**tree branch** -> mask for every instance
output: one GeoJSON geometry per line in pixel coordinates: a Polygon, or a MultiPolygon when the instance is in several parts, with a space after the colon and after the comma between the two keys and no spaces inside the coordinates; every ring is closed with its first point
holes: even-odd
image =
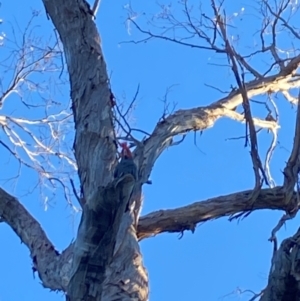
{"type": "MultiPolygon", "coordinates": [[[[33,271],[37,271],[44,287],[54,290],[61,290],[66,292],[70,282],[70,287],[75,286],[74,292],[76,292],[76,285],[80,286],[80,277],[86,278],[82,274],[82,269],[86,263],[82,264],[82,259],[87,259],[89,267],[98,263],[96,277],[103,277],[107,266],[110,262],[115,248],[116,238],[122,216],[132,191],[133,179],[126,177],[120,182],[116,188],[112,185],[106,188],[101,187],[96,192],[93,200],[94,208],[84,208],[82,222],[83,226],[80,227],[77,239],[75,243],[68,246],[60,255],[46,235],[41,226],[30,214],[17,199],[10,195],[4,190],[0,188],[0,218],[1,222],[6,222],[14,231],[24,244],[28,247],[33,263],[33,271]],[[74,261],[73,269],[71,272],[71,266],[74,261]],[[71,275],[75,276],[70,280],[71,275]],[[94,260],[92,264],[90,260],[94,260]]],[[[99,282],[95,281],[93,285],[98,286],[99,282]]],[[[84,274],[87,278],[90,274],[84,274]]]]}
{"type": "MultiPolygon", "coordinates": [[[[243,99],[240,90],[238,89],[233,91],[227,96],[205,107],[201,107],[184,110],[179,110],[158,123],[150,137],[144,141],[143,145],[138,145],[135,151],[136,156],[143,159],[139,163],[141,180],[144,184],[147,182],[155,162],[162,152],[171,145],[173,136],[184,134],[190,131],[202,131],[213,126],[218,119],[222,117],[227,117],[244,122],[243,115],[234,112],[235,108],[242,104],[243,99]]],[[[274,93],[282,90],[286,90],[300,86],[300,76],[285,75],[286,69],[274,75],[266,77],[263,79],[257,79],[244,84],[247,91],[249,99],[272,91],[274,93]]],[[[265,128],[274,129],[278,129],[277,122],[265,121],[253,118],[255,125],[265,128]]]]}
{"type": "Polygon", "coordinates": [[[37,271],[43,283],[43,286],[57,290],[65,290],[68,282],[68,276],[66,280],[70,266],[68,258],[70,253],[69,251],[65,252],[61,255],[58,252],[43,230],[41,226],[30,214],[17,199],[10,195],[4,190],[0,188],[0,219],[8,224],[28,248],[33,262],[33,271],[37,271]]]}
{"type": "Polygon", "coordinates": [[[242,104],[244,111],[245,118],[246,122],[246,141],[245,146],[249,145],[248,144],[248,130],[249,128],[250,144],[250,151],[253,167],[255,178],[255,187],[253,191],[253,195],[251,196],[252,202],[256,202],[255,201],[263,182],[261,178],[261,174],[267,186],[269,184],[263,168],[258,149],[257,137],[253,118],[250,104],[248,96],[243,77],[240,76],[237,63],[237,59],[235,55],[235,52],[227,37],[226,22],[224,18],[219,12],[216,5],[214,0],[211,1],[215,16],[217,25],[220,29],[222,37],[225,43],[226,52],[228,57],[228,59],[231,64],[231,68],[237,83],[238,87],[243,99],[242,104]]]}
{"type": "MultiPolygon", "coordinates": [[[[297,113],[294,138],[293,144],[293,148],[291,152],[290,156],[286,164],[286,166],[284,170],[284,186],[286,190],[286,203],[290,203],[292,201],[292,197],[295,187],[296,183],[298,183],[298,180],[299,176],[298,176],[300,168],[300,93],[299,91],[298,100],[297,113]]],[[[290,204],[292,208],[298,205],[298,199],[297,202],[293,203],[290,204]]]]}
{"type": "MultiPolygon", "coordinates": [[[[181,232],[188,230],[194,232],[198,223],[227,216],[232,216],[241,212],[250,210],[252,211],[264,209],[279,210],[286,210],[285,197],[284,191],[282,187],[277,187],[270,189],[261,189],[259,194],[255,203],[251,204],[249,200],[253,190],[244,191],[214,198],[199,202],[186,206],[175,209],[161,210],[148,214],[140,218],[138,226],[138,236],[139,240],[166,232],[181,232]]],[[[294,193],[293,198],[296,199],[296,193],[294,193]]]]}

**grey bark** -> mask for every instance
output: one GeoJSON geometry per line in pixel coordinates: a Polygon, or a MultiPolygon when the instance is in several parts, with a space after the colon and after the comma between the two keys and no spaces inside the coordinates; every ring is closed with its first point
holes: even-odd
{"type": "Polygon", "coordinates": [[[268,281],[268,285],[263,291],[261,296],[260,301],[296,301],[300,300],[300,247],[299,249],[300,241],[300,227],[297,232],[294,236],[284,240],[278,250],[274,250],[268,281]]]}
{"type": "MultiPolygon", "coordinates": [[[[30,250],[34,265],[45,287],[66,291],[70,300],[148,300],[148,275],[143,265],[138,240],[164,232],[181,232],[185,230],[194,230],[197,223],[211,219],[229,215],[249,209],[249,197],[251,190],[194,204],[173,210],[155,212],[139,220],[141,203],[142,185],[147,182],[156,160],[165,149],[172,145],[172,137],[191,131],[204,130],[213,126],[218,119],[226,117],[243,122],[245,117],[233,110],[242,103],[241,91],[237,90],[208,106],[178,111],[157,124],[151,136],[136,147],[134,154],[139,176],[136,183],[128,212],[124,213],[124,204],[131,193],[132,183],[125,181],[115,188],[112,178],[113,171],[116,164],[116,150],[111,108],[111,92],[109,87],[105,61],[102,54],[100,38],[93,20],[93,12],[84,0],[43,0],[45,7],[62,40],[70,77],[71,93],[76,131],[74,147],[84,199],[83,213],[76,242],[68,247],[62,254],[58,253],[37,222],[16,199],[0,189],[0,218],[9,224],[30,250]],[[139,221],[139,232],[135,229],[139,221]]],[[[298,293],[299,274],[298,269],[298,235],[282,244],[281,248],[275,252],[270,273],[269,284],[264,292],[262,300],[296,300],[298,293]]],[[[293,64],[289,64],[276,74],[251,81],[246,84],[249,98],[272,91],[285,91],[299,86],[300,82],[299,76],[296,72],[300,55],[293,64]]],[[[285,202],[285,193],[280,186],[262,191],[251,210],[268,208],[289,211],[285,202]]],[[[279,128],[276,122],[254,118],[254,124],[262,128],[273,129],[279,128]]]]}
{"type": "Polygon", "coordinates": [[[90,207],[86,204],[83,208],[83,212],[74,249],[73,265],[71,273],[71,277],[67,292],[68,293],[67,300],[73,301],[86,300],[84,301],[101,300],[104,280],[105,280],[107,267],[112,263],[117,234],[124,213],[135,184],[135,179],[130,175],[122,178],[122,181],[117,180],[111,185],[104,187],[100,187],[96,190],[91,202],[94,207],[90,207]]]}
{"type": "MultiPolygon", "coordinates": [[[[147,275],[143,266],[135,229],[132,225],[133,221],[130,210],[124,214],[123,202],[128,200],[129,195],[122,195],[122,202],[119,191],[115,194],[111,190],[110,183],[112,179],[113,170],[116,164],[116,150],[111,103],[111,96],[105,62],[102,52],[100,38],[93,20],[93,13],[86,1],[82,0],[43,0],[46,10],[58,32],[63,44],[70,79],[72,106],[76,130],[74,147],[80,181],[85,203],[76,241],[73,251],[74,257],[70,283],[67,291],[69,300],[131,300],[135,298],[139,300],[148,300],[148,282],[147,275]],[[102,186],[101,193],[97,194],[98,186],[102,186]]],[[[120,190],[128,193],[130,189],[125,186],[120,190]]]]}
{"type": "MultiPolygon", "coordinates": [[[[243,191],[232,194],[217,197],[193,203],[186,206],[173,209],[156,211],[141,217],[138,224],[138,238],[140,240],[162,233],[167,232],[174,233],[183,232],[187,230],[191,231],[195,231],[197,224],[206,221],[228,216],[231,217],[241,212],[245,212],[249,211],[253,212],[257,210],[267,209],[289,211],[290,205],[285,203],[285,192],[284,188],[279,186],[271,189],[262,189],[259,194],[255,203],[251,204],[249,201],[253,190],[243,191]]],[[[293,195],[293,202],[296,202],[297,198],[296,192],[293,195]]]]}

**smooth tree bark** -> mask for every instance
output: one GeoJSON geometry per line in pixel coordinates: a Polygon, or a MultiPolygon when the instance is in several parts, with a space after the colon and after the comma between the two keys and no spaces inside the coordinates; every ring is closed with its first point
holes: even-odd
{"type": "MultiPolygon", "coordinates": [[[[177,232],[182,233],[186,230],[195,231],[197,223],[227,216],[233,219],[253,211],[262,209],[283,210],[285,214],[274,230],[270,238],[274,243],[274,252],[267,287],[257,296],[262,300],[299,300],[300,292],[300,266],[298,262],[300,237],[299,231],[292,237],[285,240],[277,250],[275,233],[286,220],[294,216],[298,210],[298,194],[294,189],[299,171],[300,153],[298,142],[300,138],[300,110],[298,105],[298,110],[293,151],[285,169],[283,185],[266,189],[253,189],[205,200],[180,208],[169,210],[160,210],[139,218],[142,201],[142,186],[147,183],[157,158],[169,147],[175,144],[173,137],[195,131],[203,131],[213,126],[217,120],[224,117],[249,124],[246,113],[238,113],[235,109],[245,103],[245,97],[251,98],[260,95],[281,92],[286,94],[291,88],[300,88],[300,76],[297,72],[300,61],[300,54],[282,63],[276,73],[263,76],[256,74],[255,78],[233,90],[225,97],[207,106],[177,111],[158,122],[150,136],[146,139],[137,143],[134,152],[134,159],[138,169],[138,177],[135,181],[130,175],[119,182],[113,178],[113,172],[117,162],[117,144],[112,111],[112,98],[106,66],[101,47],[101,40],[94,21],[94,13],[85,0],[43,0],[47,12],[59,34],[64,47],[64,52],[68,68],[75,128],[74,148],[82,194],[82,216],[76,240],[60,254],[46,235],[40,225],[18,200],[0,187],[0,218],[10,226],[30,251],[34,269],[39,275],[44,287],[65,292],[68,301],[77,301],[148,300],[149,292],[149,283],[147,271],[143,265],[142,256],[139,246],[140,240],[166,232],[177,232]],[[129,210],[125,209],[129,200],[129,210]]],[[[262,119],[251,117],[254,126],[271,131],[275,137],[280,126],[276,120],[271,118],[262,119]]],[[[240,58],[226,43],[226,50],[232,54],[231,59],[240,58]]],[[[217,19],[217,25],[222,29],[221,18],[217,19]]],[[[6,119],[0,119],[1,125],[5,125],[6,119]]],[[[292,99],[295,104],[300,103],[292,99]]]]}

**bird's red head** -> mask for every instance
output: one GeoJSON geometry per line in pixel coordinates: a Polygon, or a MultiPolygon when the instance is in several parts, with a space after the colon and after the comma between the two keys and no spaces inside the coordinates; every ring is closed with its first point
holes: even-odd
{"type": "Polygon", "coordinates": [[[122,142],[124,143],[120,143],[121,149],[122,147],[121,154],[121,158],[133,159],[131,158],[133,158],[132,153],[129,148],[126,142],[122,142]]]}

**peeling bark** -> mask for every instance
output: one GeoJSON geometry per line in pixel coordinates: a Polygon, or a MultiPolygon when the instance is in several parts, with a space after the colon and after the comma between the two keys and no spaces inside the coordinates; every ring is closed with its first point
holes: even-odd
{"type": "MultiPolygon", "coordinates": [[[[100,38],[93,20],[93,13],[85,0],[43,0],[45,7],[59,34],[62,41],[70,78],[72,105],[76,131],[74,145],[75,155],[85,204],[81,221],[78,231],[78,239],[74,247],[74,257],[72,278],[68,291],[71,300],[130,300],[134,297],[142,301],[148,299],[148,277],[142,262],[142,258],[131,213],[122,211],[122,216],[118,217],[121,209],[108,206],[111,197],[107,195],[99,201],[95,194],[99,186],[106,187],[112,180],[113,171],[116,164],[116,145],[111,104],[111,95],[105,63],[100,43],[100,38]],[[107,237],[100,228],[106,229],[113,221],[116,228],[110,229],[111,236],[107,237]],[[102,216],[101,224],[97,224],[97,216],[102,216]],[[115,247],[113,260],[111,251],[115,247]],[[118,234],[114,232],[119,229],[118,234]]],[[[113,204],[118,205],[115,200],[113,204]]]]}
{"type": "Polygon", "coordinates": [[[111,92],[109,87],[106,66],[100,44],[100,37],[93,19],[93,15],[88,3],[83,0],[76,1],[70,0],[67,1],[59,0],[52,1],[44,0],[44,4],[49,15],[59,34],[64,47],[64,52],[68,68],[71,90],[72,106],[76,131],[74,145],[75,155],[77,162],[79,175],[86,202],[91,198],[100,183],[104,186],[110,182],[112,178],[112,172],[117,159],[115,157],[116,149],[110,101],[111,92]]]}
{"type": "MultiPolygon", "coordinates": [[[[264,209],[281,210],[287,211],[293,208],[286,206],[284,189],[281,187],[276,187],[272,189],[262,189],[256,201],[253,205],[249,200],[253,190],[244,191],[224,196],[217,197],[203,201],[198,202],[182,207],[174,209],[156,211],[140,218],[138,226],[138,236],[139,240],[166,232],[182,232],[186,230],[194,231],[198,223],[227,216],[232,216],[238,213],[250,210],[252,211],[264,209]]],[[[296,192],[293,196],[294,202],[297,199],[296,192]]]]}
{"type": "Polygon", "coordinates": [[[106,187],[99,187],[95,193],[91,201],[92,207],[88,203],[84,207],[76,241],[74,247],[73,266],[68,291],[68,296],[67,300],[73,301],[86,300],[84,301],[102,300],[103,285],[106,275],[106,269],[112,262],[116,239],[120,224],[134,186],[134,178],[130,175],[125,178],[115,187],[116,181],[111,185],[106,187]]]}
{"type": "Polygon", "coordinates": [[[270,272],[267,286],[264,290],[260,301],[296,301],[300,300],[300,247],[299,249],[300,241],[300,228],[293,237],[284,240],[278,250],[275,250],[272,260],[270,272]]]}

